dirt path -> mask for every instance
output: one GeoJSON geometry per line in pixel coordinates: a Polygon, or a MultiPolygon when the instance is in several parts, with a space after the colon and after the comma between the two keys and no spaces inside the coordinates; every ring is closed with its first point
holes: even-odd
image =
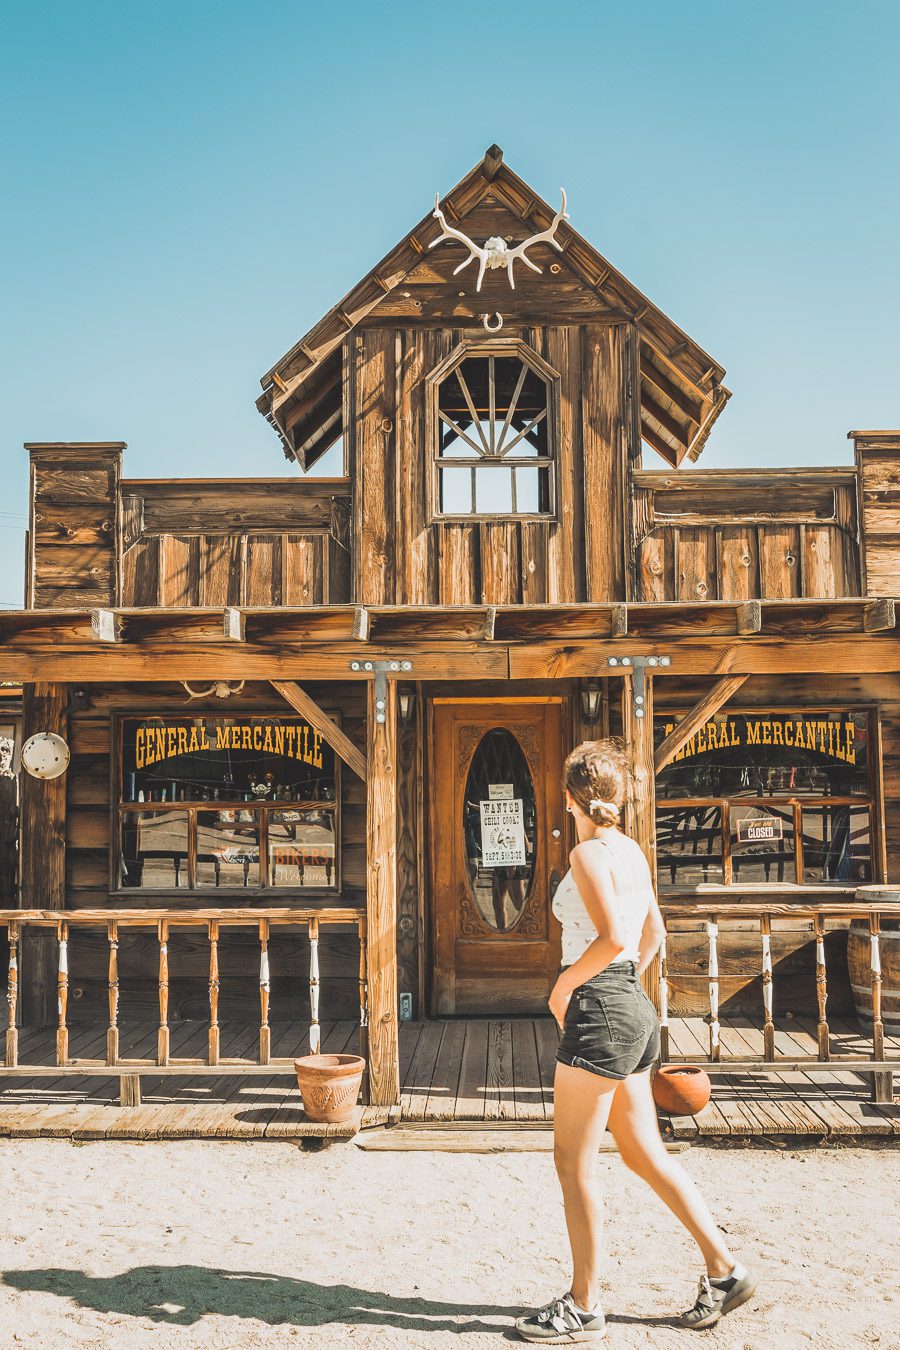
{"type": "MultiPolygon", "coordinates": [[[[0,1143],[5,1195],[0,1250],[0,1347],[226,1350],[312,1346],[466,1348],[520,1344],[509,1330],[514,1314],[567,1288],[568,1268],[561,1206],[549,1154],[363,1153],[350,1144],[312,1155],[283,1144],[86,1144],[38,1140],[0,1143]]],[[[847,1350],[859,1346],[900,1348],[900,1151],[839,1149],[721,1151],[696,1148],[680,1159],[703,1187],[738,1252],[757,1265],[762,1281],[757,1299],[703,1336],[702,1345],[731,1350],[847,1350]]],[[[608,1258],[605,1271],[610,1347],[685,1347],[696,1343],[667,1320],[691,1300],[699,1268],[690,1242],[615,1157],[601,1156],[597,1171],[607,1199],[608,1258]]]]}

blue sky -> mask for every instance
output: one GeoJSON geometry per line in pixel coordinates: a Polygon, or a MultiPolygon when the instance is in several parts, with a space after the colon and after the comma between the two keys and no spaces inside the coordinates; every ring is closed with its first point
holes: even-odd
{"type": "Polygon", "coordinates": [[[848,463],[850,428],[900,426],[900,263],[900,5],[784,0],[696,8],[664,3],[399,3],[238,3],[233,0],[0,4],[0,345],[3,499],[0,505],[0,604],[22,603],[22,529],[27,503],[26,440],[125,440],[128,476],[289,474],[276,439],[254,408],[259,378],[496,140],[510,165],[551,201],[565,185],[573,225],[724,366],[734,395],[702,458],[710,466],[848,463]]]}

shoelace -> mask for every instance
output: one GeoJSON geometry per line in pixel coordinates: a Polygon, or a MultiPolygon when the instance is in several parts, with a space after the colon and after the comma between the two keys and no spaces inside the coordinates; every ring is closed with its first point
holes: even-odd
{"type": "Polygon", "coordinates": [[[570,1296],[566,1295],[557,1299],[539,1312],[537,1318],[538,1322],[552,1325],[557,1331],[577,1330],[583,1326],[583,1322],[575,1309],[570,1296]]]}
{"type": "Polygon", "coordinates": [[[704,1312],[710,1312],[714,1310],[715,1306],[715,1301],[713,1296],[712,1287],[708,1275],[704,1273],[700,1278],[698,1288],[698,1294],[694,1307],[704,1312]]]}

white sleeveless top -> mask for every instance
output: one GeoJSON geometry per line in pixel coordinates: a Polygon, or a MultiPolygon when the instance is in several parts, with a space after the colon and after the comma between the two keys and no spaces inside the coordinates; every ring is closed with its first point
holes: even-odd
{"type": "MultiPolygon", "coordinates": [[[[552,900],[552,911],[562,925],[562,965],[568,966],[578,959],[599,934],[589,916],[570,868],[561,880],[552,900]]],[[[635,869],[629,860],[625,865],[635,884],[623,892],[617,892],[614,898],[620,927],[625,943],[624,949],[611,964],[638,960],[640,937],[653,895],[648,872],[646,877],[639,879],[635,874],[635,869]]],[[[605,846],[610,847],[604,839],[599,839],[605,846]]],[[[621,862],[621,854],[616,854],[621,862]]]]}

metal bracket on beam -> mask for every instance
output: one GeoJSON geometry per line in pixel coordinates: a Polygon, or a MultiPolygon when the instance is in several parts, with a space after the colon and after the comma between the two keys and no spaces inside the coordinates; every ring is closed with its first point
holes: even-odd
{"type": "Polygon", "coordinates": [[[624,673],[632,673],[633,712],[636,718],[643,718],[645,711],[645,668],[670,667],[671,659],[668,655],[654,656],[625,656],[621,657],[611,656],[607,658],[608,667],[625,667],[624,673]]]}
{"type": "Polygon", "coordinates": [[[389,660],[371,660],[361,661],[355,660],[350,662],[350,669],[355,672],[373,673],[375,678],[375,722],[383,725],[386,720],[386,686],[388,674],[409,673],[413,667],[412,661],[405,659],[391,659],[389,660]]]}

